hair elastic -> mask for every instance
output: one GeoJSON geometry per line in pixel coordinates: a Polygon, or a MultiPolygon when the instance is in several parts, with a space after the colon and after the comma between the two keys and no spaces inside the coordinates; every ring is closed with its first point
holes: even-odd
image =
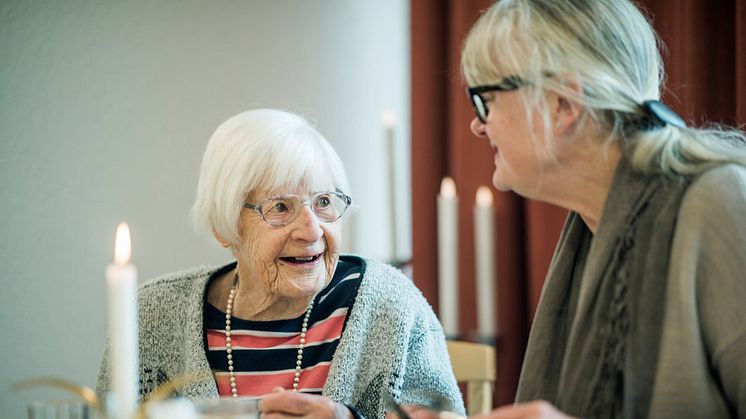
{"type": "Polygon", "coordinates": [[[655,125],[663,126],[667,124],[681,128],[686,128],[686,124],[683,119],[665,104],[657,100],[647,100],[642,103],[642,107],[645,111],[654,121],[660,123],[655,125]]]}

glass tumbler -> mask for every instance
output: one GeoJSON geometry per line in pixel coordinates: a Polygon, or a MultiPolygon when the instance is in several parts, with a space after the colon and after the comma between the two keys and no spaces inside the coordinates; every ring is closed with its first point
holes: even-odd
{"type": "Polygon", "coordinates": [[[258,419],[259,415],[258,398],[243,397],[233,398],[219,398],[199,399],[193,400],[199,419],[258,419]]]}
{"type": "Polygon", "coordinates": [[[28,419],[96,419],[95,410],[86,404],[83,400],[77,399],[70,399],[68,400],[41,400],[30,403],[28,407],[28,419]]]}

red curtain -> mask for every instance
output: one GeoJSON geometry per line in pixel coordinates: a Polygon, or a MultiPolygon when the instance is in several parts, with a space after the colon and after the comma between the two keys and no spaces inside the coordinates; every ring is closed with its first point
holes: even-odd
{"type": "MultiPolygon", "coordinates": [[[[456,181],[459,198],[459,323],[465,339],[475,338],[476,313],[473,218],[474,197],[478,186],[491,184],[493,154],[486,141],[475,139],[468,129],[473,113],[466,98],[459,71],[459,54],[465,35],[481,11],[489,7],[491,0],[410,0],[411,9],[412,129],[413,269],[414,281],[437,311],[437,237],[435,204],[442,177],[451,176],[456,181]]],[[[640,3],[653,18],[653,23],[668,48],[665,58],[669,87],[663,99],[692,124],[711,121],[733,124],[746,123],[746,0],[647,0],[640,3]]],[[[529,328],[549,263],[566,214],[565,210],[543,203],[524,199],[513,193],[500,192],[493,189],[495,197],[496,277],[499,337],[497,342],[498,372],[495,394],[495,405],[513,402],[529,328]]]]}

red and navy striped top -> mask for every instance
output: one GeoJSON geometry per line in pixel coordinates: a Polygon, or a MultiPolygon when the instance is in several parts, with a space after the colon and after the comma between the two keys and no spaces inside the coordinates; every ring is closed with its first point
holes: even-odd
{"type": "MultiPolygon", "coordinates": [[[[269,392],[277,386],[291,390],[294,377],[302,323],[305,313],[295,319],[263,321],[249,321],[231,317],[231,332],[234,374],[239,396],[260,396],[269,392]]],[[[329,284],[316,295],[309,321],[301,368],[299,391],[320,394],[327,378],[331,362],[343,332],[356,295],[364,269],[364,261],[358,257],[342,256],[339,261],[334,276],[329,284]]],[[[205,342],[208,361],[215,376],[220,396],[231,396],[228,372],[225,335],[225,313],[205,301],[205,342]]],[[[227,266],[214,274],[215,278],[235,267],[235,263],[227,266]]]]}

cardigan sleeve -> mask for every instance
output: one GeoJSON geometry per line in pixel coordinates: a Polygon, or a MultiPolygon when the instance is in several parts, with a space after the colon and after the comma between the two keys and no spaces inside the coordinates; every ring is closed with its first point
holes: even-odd
{"type": "Polygon", "coordinates": [[[426,307],[421,318],[415,324],[415,328],[409,341],[405,366],[402,393],[402,403],[406,404],[425,405],[433,405],[432,395],[439,395],[446,398],[451,410],[459,414],[464,415],[464,406],[461,394],[454,377],[445,341],[443,329],[429,306],[423,301],[426,307]]]}
{"type": "Polygon", "coordinates": [[[98,397],[103,398],[110,389],[111,381],[111,370],[109,366],[110,360],[110,345],[109,338],[107,337],[99,367],[96,384],[96,392],[98,397]]]}
{"type": "Polygon", "coordinates": [[[746,418],[746,321],[746,229],[746,168],[730,165],[707,172],[691,186],[681,206],[679,224],[688,231],[688,260],[679,260],[690,266],[689,272],[694,282],[699,326],[712,370],[728,403],[737,413],[737,417],[746,418]]]}
{"type": "Polygon", "coordinates": [[[376,261],[365,260],[365,270],[359,290],[331,366],[323,394],[335,400],[352,406],[367,418],[383,418],[388,410],[382,397],[384,391],[389,392],[399,403],[418,404],[430,402],[434,393],[453,401],[456,407],[463,411],[463,404],[450,364],[442,330],[430,306],[411,280],[399,270],[376,261]]]}

